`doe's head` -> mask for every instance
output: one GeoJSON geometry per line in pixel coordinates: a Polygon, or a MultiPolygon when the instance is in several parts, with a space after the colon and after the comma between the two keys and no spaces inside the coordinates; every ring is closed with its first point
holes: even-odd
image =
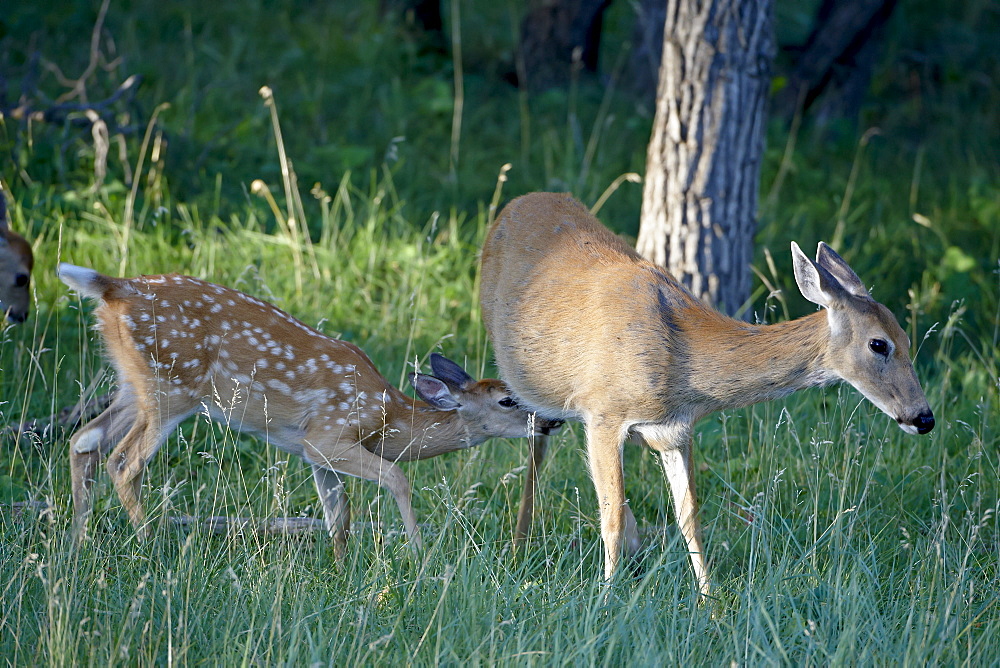
{"type": "Polygon", "coordinates": [[[824,243],[820,242],[815,262],[808,258],[795,242],[791,242],[795,277],[802,295],[807,299],[826,308],[830,333],[830,339],[825,362],[826,368],[853,386],[878,408],[895,420],[905,432],[924,435],[933,429],[935,421],[925,395],[916,376],[909,354],[910,341],[889,309],[872,299],[859,277],[839,255],[824,243]]]}

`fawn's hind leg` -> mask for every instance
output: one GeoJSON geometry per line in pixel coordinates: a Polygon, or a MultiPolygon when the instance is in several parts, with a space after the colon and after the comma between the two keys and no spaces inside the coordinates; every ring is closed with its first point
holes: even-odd
{"type": "Polygon", "coordinates": [[[102,458],[119,443],[136,422],[138,410],[129,386],[123,386],[118,391],[110,406],[98,416],[78,430],[70,439],[70,456],[74,510],[74,532],[78,540],[84,536],[86,523],[92,508],[91,492],[95,480],[97,467],[102,458]]]}

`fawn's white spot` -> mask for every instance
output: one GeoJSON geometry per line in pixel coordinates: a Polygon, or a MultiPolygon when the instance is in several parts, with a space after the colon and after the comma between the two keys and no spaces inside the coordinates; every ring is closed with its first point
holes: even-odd
{"type": "Polygon", "coordinates": [[[289,385],[288,385],[282,381],[275,378],[271,378],[266,382],[267,386],[279,391],[287,395],[291,393],[291,389],[289,385]]]}

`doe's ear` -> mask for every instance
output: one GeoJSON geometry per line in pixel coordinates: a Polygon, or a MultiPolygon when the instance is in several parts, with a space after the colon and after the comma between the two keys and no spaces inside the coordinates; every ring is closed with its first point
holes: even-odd
{"type": "Polygon", "coordinates": [[[460,402],[454,397],[446,383],[440,379],[426,374],[411,373],[410,380],[420,398],[435,408],[442,410],[455,410],[461,406],[460,402]]]}
{"type": "Polygon", "coordinates": [[[817,252],[817,263],[831,273],[845,290],[856,296],[863,297],[870,297],[869,293],[861,280],[843,258],[824,242],[819,242],[817,252]]]}
{"type": "Polygon", "coordinates": [[[460,365],[453,361],[438,353],[432,353],[430,357],[430,362],[433,373],[439,379],[459,389],[464,389],[475,383],[475,379],[468,374],[460,365]]]}
{"type": "Polygon", "coordinates": [[[828,308],[846,297],[847,292],[834,275],[823,266],[814,262],[806,256],[796,242],[792,241],[791,246],[793,261],[793,269],[797,285],[803,297],[814,303],[828,308]]]}

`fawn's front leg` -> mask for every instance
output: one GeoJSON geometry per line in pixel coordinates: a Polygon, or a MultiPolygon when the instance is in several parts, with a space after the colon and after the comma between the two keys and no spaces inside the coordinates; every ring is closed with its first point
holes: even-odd
{"type": "Polygon", "coordinates": [[[334,554],[337,559],[342,559],[345,555],[350,526],[350,507],[343,482],[336,472],[317,465],[312,465],[313,477],[323,509],[326,526],[333,541],[334,554]]]}

